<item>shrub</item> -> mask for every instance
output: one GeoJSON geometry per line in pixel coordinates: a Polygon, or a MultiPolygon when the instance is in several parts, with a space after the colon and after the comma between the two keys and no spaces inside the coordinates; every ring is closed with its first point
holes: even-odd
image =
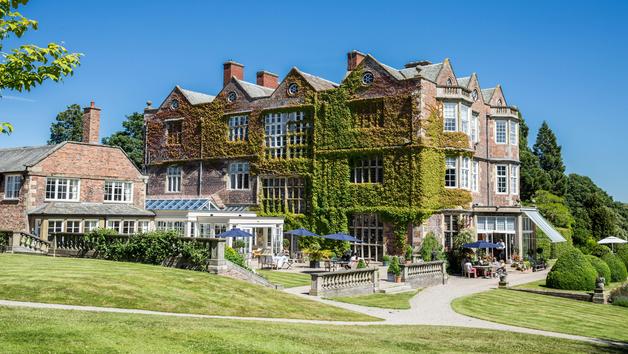
{"type": "Polygon", "coordinates": [[[625,284],[611,291],[610,298],[611,301],[613,305],[628,307],[628,284],[625,284]]]}
{"type": "Polygon", "coordinates": [[[594,290],[597,276],[597,271],[585,257],[579,249],[572,248],[565,251],[557,261],[548,274],[546,280],[546,285],[551,288],[571,290],[594,290]]]}
{"type": "Polygon", "coordinates": [[[617,251],[616,254],[623,262],[628,269],[628,244],[622,244],[617,247],[617,251]]]}
{"type": "Polygon", "coordinates": [[[454,273],[458,274],[462,273],[461,264],[466,255],[463,245],[467,243],[473,242],[474,235],[474,231],[470,229],[462,229],[453,239],[453,244],[451,249],[447,256],[448,264],[447,269],[449,273],[454,273]]]}
{"type": "Polygon", "coordinates": [[[444,258],[443,253],[442,247],[440,243],[434,235],[434,234],[430,232],[426,236],[421,246],[420,253],[421,256],[424,261],[432,261],[444,258]],[[434,260],[432,256],[435,251],[436,257],[434,260]]]}
{"type": "Polygon", "coordinates": [[[596,270],[598,275],[598,277],[603,277],[605,280],[605,284],[607,285],[610,283],[611,279],[611,271],[608,265],[604,261],[597,257],[592,255],[585,255],[587,259],[596,270]]]}
{"type": "Polygon", "coordinates": [[[364,260],[362,259],[361,258],[358,262],[357,267],[357,269],[362,269],[366,268],[366,265],[364,260]]]}
{"type": "Polygon", "coordinates": [[[600,258],[609,253],[612,253],[611,249],[608,246],[596,244],[591,248],[589,250],[591,255],[595,256],[600,258]]]}
{"type": "Polygon", "coordinates": [[[226,259],[235,264],[240,266],[241,267],[247,269],[251,270],[250,269],[246,264],[244,257],[232,248],[233,247],[226,246],[225,249],[225,259],[226,259]]]}
{"type": "Polygon", "coordinates": [[[624,307],[628,307],[628,296],[619,296],[615,298],[614,297],[612,304],[615,305],[624,307]]]}
{"type": "Polygon", "coordinates": [[[406,249],[405,256],[405,260],[408,261],[412,261],[413,252],[413,248],[411,246],[407,246],[406,249]]]}
{"type": "Polygon", "coordinates": [[[389,255],[385,255],[382,257],[382,261],[385,262],[390,262],[390,257],[389,255]]]}
{"type": "Polygon", "coordinates": [[[395,275],[396,276],[400,276],[401,274],[401,269],[399,263],[399,259],[396,255],[395,257],[393,257],[391,262],[389,266],[388,267],[388,273],[391,273],[395,275]]]}
{"type": "Polygon", "coordinates": [[[551,243],[551,258],[556,259],[560,258],[565,252],[572,248],[573,248],[572,233],[571,229],[557,228],[560,233],[566,240],[565,242],[551,243]]]}
{"type": "Polygon", "coordinates": [[[610,253],[603,256],[602,260],[607,263],[610,269],[611,275],[611,282],[621,282],[625,281],[628,275],[628,272],[624,263],[617,257],[613,254],[610,253]]]}

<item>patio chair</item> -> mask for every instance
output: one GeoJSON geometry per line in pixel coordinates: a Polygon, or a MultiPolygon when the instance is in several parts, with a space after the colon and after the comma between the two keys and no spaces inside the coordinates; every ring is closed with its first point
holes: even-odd
{"type": "Polygon", "coordinates": [[[477,269],[472,267],[473,266],[469,263],[468,263],[466,264],[465,265],[465,270],[467,277],[471,278],[471,275],[473,275],[473,278],[477,278],[477,269]]]}

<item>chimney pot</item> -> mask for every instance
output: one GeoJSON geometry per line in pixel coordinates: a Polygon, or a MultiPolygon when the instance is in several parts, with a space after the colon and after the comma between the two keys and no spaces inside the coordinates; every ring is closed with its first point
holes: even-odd
{"type": "Polygon", "coordinates": [[[92,144],[99,144],[99,138],[100,116],[100,108],[95,107],[95,103],[92,101],[89,107],[84,108],[83,119],[82,118],[83,127],[83,131],[82,142],[92,144]]]}
{"type": "Polygon", "coordinates": [[[234,77],[242,81],[244,77],[244,65],[230,60],[223,64],[224,73],[223,80],[223,87],[227,85],[233,76],[234,77]]]}
{"type": "Polygon", "coordinates": [[[258,85],[270,88],[275,89],[278,87],[278,75],[267,71],[259,71],[256,75],[257,80],[256,81],[257,85],[258,85]]]}
{"type": "Polygon", "coordinates": [[[356,50],[350,51],[352,52],[347,53],[347,71],[351,71],[357,68],[357,67],[366,56],[366,55],[356,50]]]}

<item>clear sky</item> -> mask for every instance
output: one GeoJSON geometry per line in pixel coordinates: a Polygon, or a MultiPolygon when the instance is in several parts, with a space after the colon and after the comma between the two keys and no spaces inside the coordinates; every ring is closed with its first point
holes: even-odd
{"type": "Polygon", "coordinates": [[[102,137],[120,129],[125,115],[143,109],[147,99],[159,104],[176,84],[189,89],[214,94],[222,87],[222,63],[230,58],[245,64],[245,79],[255,82],[255,72],[264,69],[284,76],[292,66],[337,82],[341,80],[346,68],[345,57],[347,51],[354,49],[369,53],[388,65],[401,68],[407,61],[425,59],[435,62],[450,57],[457,77],[477,72],[482,88],[502,84],[508,102],[519,107],[531,128],[532,140],[542,121],[546,119],[558,137],[568,171],[589,176],[618,200],[628,202],[628,112],[624,106],[628,101],[628,1],[592,1],[460,1],[294,1],[286,2],[250,1],[82,1],[58,0],[54,1],[33,1],[22,10],[25,16],[39,20],[40,30],[27,34],[22,42],[44,45],[50,41],[62,41],[69,50],[85,53],[76,74],[60,84],[48,83],[25,94],[4,91],[0,103],[0,120],[11,120],[16,130],[13,135],[0,137],[0,147],[46,144],[49,134],[49,127],[58,112],[74,102],[86,107],[92,99],[102,110],[102,137]]]}

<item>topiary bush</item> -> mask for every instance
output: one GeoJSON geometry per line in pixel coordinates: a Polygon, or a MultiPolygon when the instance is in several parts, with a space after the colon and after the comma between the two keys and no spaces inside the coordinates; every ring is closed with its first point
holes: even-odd
{"type": "Polygon", "coordinates": [[[609,253],[612,253],[611,249],[608,246],[596,244],[591,248],[589,250],[591,255],[600,258],[609,253]]]}
{"type": "Polygon", "coordinates": [[[611,282],[621,282],[625,281],[628,276],[628,272],[625,265],[618,257],[611,253],[603,255],[602,260],[607,263],[610,269],[611,275],[611,282]]]}
{"type": "Polygon", "coordinates": [[[563,242],[551,243],[551,258],[556,259],[560,258],[567,250],[573,248],[572,233],[571,229],[561,228],[556,228],[560,233],[567,241],[563,242]]]}
{"type": "Polygon", "coordinates": [[[395,275],[396,276],[400,276],[401,274],[401,270],[399,262],[399,258],[396,256],[395,255],[392,259],[391,263],[388,267],[388,268],[387,272],[395,275]]]}
{"type": "Polygon", "coordinates": [[[599,277],[603,277],[605,280],[605,284],[607,285],[610,283],[611,279],[611,271],[608,265],[604,261],[597,257],[592,255],[585,255],[587,259],[596,270],[599,277]]]}
{"type": "Polygon", "coordinates": [[[570,290],[594,290],[597,276],[597,271],[585,257],[581,251],[575,248],[572,248],[565,251],[557,261],[548,274],[546,280],[546,285],[551,288],[570,290]]]}

